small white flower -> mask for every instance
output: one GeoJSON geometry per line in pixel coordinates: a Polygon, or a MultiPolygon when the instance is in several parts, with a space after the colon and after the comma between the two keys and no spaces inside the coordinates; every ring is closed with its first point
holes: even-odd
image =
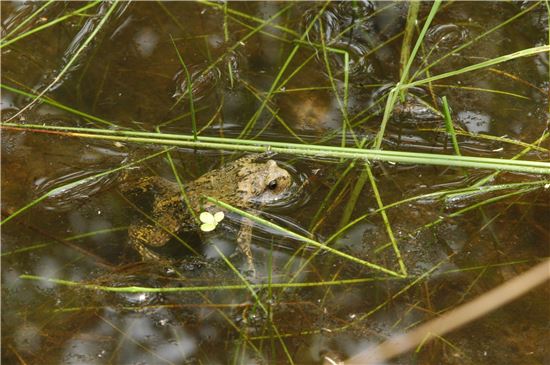
{"type": "Polygon", "coordinates": [[[224,213],[220,211],[221,212],[217,212],[213,215],[209,212],[202,212],[199,217],[200,221],[203,223],[200,228],[203,232],[209,232],[214,230],[219,222],[221,222],[224,218],[224,213]]]}

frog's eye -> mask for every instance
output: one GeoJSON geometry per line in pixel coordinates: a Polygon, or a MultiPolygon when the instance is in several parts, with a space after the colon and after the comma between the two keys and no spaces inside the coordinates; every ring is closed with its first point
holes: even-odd
{"type": "Polygon", "coordinates": [[[270,190],[274,190],[276,189],[278,184],[277,181],[278,180],[273,180],[268,183],[268,187],[270,190]]]}

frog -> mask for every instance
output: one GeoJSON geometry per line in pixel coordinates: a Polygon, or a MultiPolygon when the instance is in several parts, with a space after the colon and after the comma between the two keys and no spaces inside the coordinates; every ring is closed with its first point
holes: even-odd
{"type": "MultiPolygon", "coordinates": [[[[253,154],[242,157],[219,168],[210,171],[192,181],[181,185],[178,183],[159,176],[143,176],[137,179],[127,179],[119,186],[122,194],[131,194],[152,193],[152,201],[150,215],[155,223],[140,219],[131,223],[128,229],[128,239],[130,244],[140,255],[143,261],[160,260],[159,256],[149,248],[165,246],[173,234],[183,231],[197,230],[199,226],[196,218],[200,212],[222,210],[213,203],[205,200],[203,196],[208,196],[244,210],[253,212],[286,199],[291,193],[293,182],[291,174],[272,159],[265,159],[266,154],[253,154]]],[[[237,237],[238,247],[245,256],[250,270],[255,272],[250,245],[253,222],[245,218],[237,237]]]]}

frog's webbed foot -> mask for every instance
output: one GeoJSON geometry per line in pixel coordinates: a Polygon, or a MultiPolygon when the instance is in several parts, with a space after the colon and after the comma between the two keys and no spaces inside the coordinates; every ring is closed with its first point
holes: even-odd
{"type": "Polygon", "coordinates": [[[157,261],[161,260],[160,256],[150,250],[147,246],[154,246],[159,247],[165,245],[170,238],[170,234],[159,226],[148,224],[144,222],[140,222],[137,224],[131,224],[128,230],[129,241],[132,246],[140,255],[143,261],[157,261]]]}
{"type": "Polygon", "coordinates": [[[249,269],[254,277],[256,276],[256,272],[251,251],[252,231],[253,226],[252,225],[253,222],[247,218],[243,218],[240,230],[238,234],[237,239],[238,246],[240,250],[246,258],[247,264],[249,269]]]}

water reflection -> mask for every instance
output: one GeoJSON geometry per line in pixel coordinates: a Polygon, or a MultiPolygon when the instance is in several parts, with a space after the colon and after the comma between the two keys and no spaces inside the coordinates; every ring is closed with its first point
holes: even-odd
{"type": "Polygon", "coordinates": [[[136,47],[141,57],[146,58],[151,56],[158,44],[159,36],[153,29],[149,28],[144,28],[139,31],[135,36],[135,41],[136,47]]]}

